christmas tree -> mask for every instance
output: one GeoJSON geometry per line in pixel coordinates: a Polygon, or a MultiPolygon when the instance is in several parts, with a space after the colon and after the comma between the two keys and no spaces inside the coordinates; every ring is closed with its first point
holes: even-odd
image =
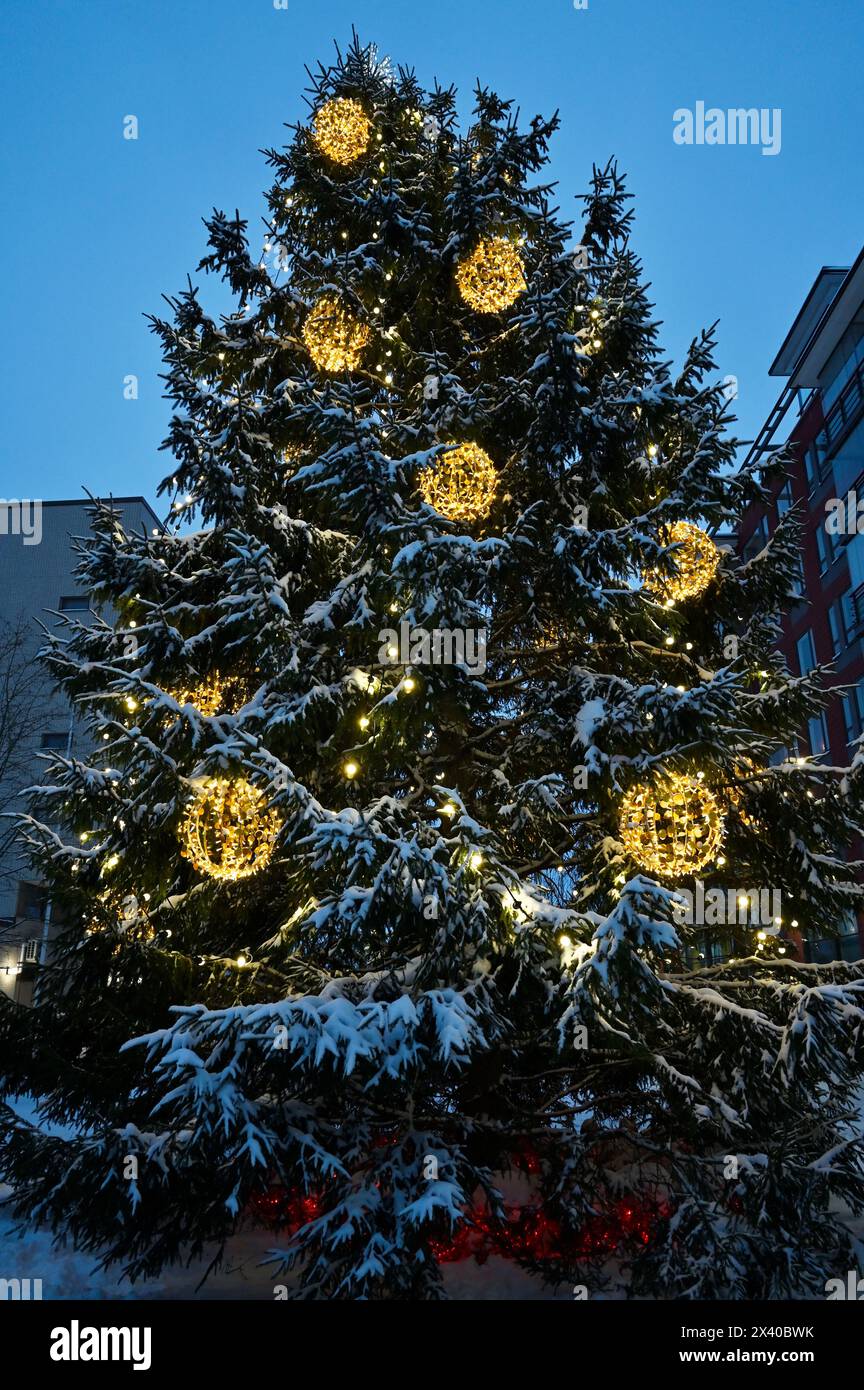
{"type": "Polygon", "coordinates": [[[548,1278],[602,1286],[602,1264],[632,1293],[650,1297],[782,1297],[821,1290],[853,1257],[839,1208],[864,1208],[854,1097],[861,1057],[864,978],[860,965],[805,966],[786,947],[792,928],[828,935],[862,897],[847,851],[861,825],[861,763],[840,771],[792,754],[798,729],[823,703],[818,672],[792,677],[774,647],[780,612],[795,588],[795,514],[746,562],[721,538],[772,476],[737,470],[726,389],[714,377],[714,330],[696,337],[677,375],[663,356],[631,236],[629,199],[616,164],[595,167],[575,225],[561,218],[542,179],[557,118],[521,125],[510,104],[478,86],[471,128],[458,132],[453,89],[427,90],[357,42],[311,78],[310,117],[269,160],[274,176],[260,255],[239,215],[212,214],[202,268],[227,282],[232,310],[210,316],[191,283],[154,322],[168,368],[171,523],[157,535],[126,532],[108,503],[94,503],[93,537],[80,543],[80,574],[97,614],[50,637],[44,660],[92,728],[92,756],[53,759],[23,826],[32,857],[69,922],[30,1011],[1,1002],[2,1094],[37,1097],[46,1126],[34,1127],[3,1105],[0,1165],[20,1214],[141,1277],[227,1241],[242,1222],[270,1214],[294,1294],[307,1298],[440,1298],[444,1263],[480,1237],[548,1278]],[[733,907],[754,886],[782,892],[781,920],[767,925],[733,907]],[[521,1169],[535,1197],[514,1215],[502,1185],[521,1169]],[[682,906],[699,900],[715,910],[692,922],[682,906]]]}

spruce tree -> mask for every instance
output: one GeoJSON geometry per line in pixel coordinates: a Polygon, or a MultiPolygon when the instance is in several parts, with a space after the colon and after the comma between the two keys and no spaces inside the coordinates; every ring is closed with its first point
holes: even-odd
{"type": "Polygon", "coordinates": [[[792,676],[775,647],[780,613],[794,592],[797,523],[790,512],[760,554],[742,561],[724,536],[777,473],[737,470],[727,395],[715,377],[713,329],[697,335],[677,373],[665,358],[631,238],[630,200],[615,162],[594,169],[574,223],[561,218],[543,176],[557,117],[521,124],[511,104],[478,85],[471,128],[459,133],[452,88],[427,89],[357,42],[311,76],[310,117],[273,151],[264,250],[251,246],[246,220],[214,210],[202,269],[224,280],[232,308],[209,315],[191,281],[154,323],[168,371],[171,522],[156,535],[125,531],[109,503],[94,502],[92,537],[80,542],[80,579],[94,599],[91,621],[69,615],[44,652],[50,671],[90,724],[92,753],[54,756],[23,827],[35,864],[69,920],[30,1011],[1,1000],[2,1094],[31,1094],[64,1135],[28,1124],[3,1104],[0,1163],[19,1213],[140,1277],[224,1243],[274,1189],[302,1202],[304,1221],[277,1240],[301,1298],[440,1298],[443,1252],[472,1221],[506,1229],[502,1181],[527,1159],[547,1242],[517,1253],[536,1272],[601,1288],[617,1211],[639,1211],[638,1231],[617,1244],[616,1277],[629,1292],[659,1299],[817,1294],[852,1262],[840,1205],[862,1210],[862,1155],[852,1106],[860,1059],[864,973],[859,965],[805,966],[786,945],[792,928],[829,935],[862,896],[847,850],[861,824],[861,765],[838,771],[793,753],[797,730],[824,702],[818,672],[792,676]],[[782,891],[782,923],[683,921],[684,892],[721,902],[756,885],[782,891]]]}

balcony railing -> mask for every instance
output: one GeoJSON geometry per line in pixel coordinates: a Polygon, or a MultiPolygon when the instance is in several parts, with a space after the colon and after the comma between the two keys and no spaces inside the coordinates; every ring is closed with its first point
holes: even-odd
{"type": "Polygon", "coordinates": [[[859,362],[837,399],[826,413],[822,429],[817,439],[817,449],[822,457],[834,451],[841,441],[864,414],[864,362],[859,362]]]}
{"type": "Polygon", "coordinates": [[[850,607],[854,625],[854,632],[848,634],[850,638],[860,637],[864,631],[864,583],[853,591],[850,598],[850,607]]]}

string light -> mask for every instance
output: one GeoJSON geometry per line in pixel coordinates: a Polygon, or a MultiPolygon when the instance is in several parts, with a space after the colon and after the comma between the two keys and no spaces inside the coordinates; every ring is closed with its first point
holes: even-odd
{"type": "MultiPolygon", "coordinates": [[[[127,939],[147,943],[155,938],[155,930],[146,912],[133,894],[122,896],[115,890],[108,889],[99,894],[98,901],[101,911],[100,916],[91,918],[85,928],[86,935],[90,936],[105,932],[108,926],[105,919],[111,917],[110,926],[122,932],[127,939]]],[[[144,894],[145,900],[149,900],[149,894],[144,894]]]]}
{"type": "Polygon", "coordinates": [[[307,317],[302,334],[305,345],[316,366],[321,370],[331,373],[354,370],[359,366],[363,352],[371,338],[371,331],[365,324],[343,306],[337,296],[325,293],[315,304],[307,317]]]}
{"type": "Polygon", "coordinates": [[[371,123],[360,103],[349,98],[334,98],[323,105],[315,115],[313,123],[313,138],[319,151],[334,162],[343,165],[350,165],[366,152],[370,143],[371,123]]]}
{"type": "Polygon", "coordinates": [[[275,809],[267,807],[264,793],[244,779],[208,778],[199,789],[179,829],[182,842],[181,855],[189,860],[197,871],[216,879],[235,880],[246,878],[260,871],[269,861],[282,826],[281,820],[275,809]]]}
{"type": "MultiPolygon", "coordinates": [[[[745,826],[753,828],[758,824],[745,808],[741,787],[734,783],[725,787],[725,793],[728,804],[733,808],[740,822],[745,826]]],[[[756,770],[755,764],[748,759],[742,761],[739,766],[735,768],[735,776],[740,779],[751,777],[756,770]]]]}
{"type": "Polygon", "coordinates": [[[645,587],[648,591],[666,602],[667,606],[696,597],[708,587],[715,575],[719,564],[720,554],[712,539],[704,530],[687,521],[678,521],[662,531],[661,539],[664,546],[676,545],[675,551],[669,558],[673,566],[672,574],[653,569],[644,574],[645,587]]]}
{"type": "Polygon", "coordinates": [[[456,521],[471,521],[487,515],[492,505],[499,483],[498,474],[488,454],[473,442],[450,447],[438,463],[421,471],[418,482],[418,487],[425,502],[443,517],[456,521]]]}
{"type": "Polygon", "coordinates": [[[696,872],[712,859],[723,837],[723,818],[713,793],[696,777],[670,772],[653,784],[638,783],[625,794],[619,813],[619,832],[626,851],[646,871],[666,877],[696,872]]]}
{"type": "Polygon", "coordinates": [[[282,458],[288,471],[286,477],[290,478],[303,456],[305,451],[303,447],[296,443],[289,443],[282,448],[282,458]]]}
{"type": "Polygon", "coordinates": [[[358,764],[353,760],[348,760],[343,765],[343,773],[348,780],[353,780],[357,775],[360,769],[358,764]]]}
{"type": "Polygon", "coordinates": [[[509,308],[527,288],[522,257],[511,240],[505,237],[494,237],[481,241],[471,253],[459,262],[456,272],[456,283],[461,296],[470,307],[481,313],[494,313],[509,308]]]}

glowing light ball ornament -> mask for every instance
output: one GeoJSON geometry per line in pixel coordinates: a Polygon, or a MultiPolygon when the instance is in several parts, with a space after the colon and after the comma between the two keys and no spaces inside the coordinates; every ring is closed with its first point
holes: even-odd
{"type": "Polygon", "coordinates": [[[359,366],[363,352],[371,337],[371,330],[346,308],[335,295],[327,294],[321,297],[308,314],[302,333],[304,343],[315,365],[322,371],[333,373],[355,370],[359,366]]]}
{"type": "Polygon", "coordinates": [[[211,717],[219,713],[235,713],[242,707],[247,697],[247,688],[245,682],[237,676],[224,677],[217,671],[215,671],[190,688],[177,691],[172,693],[178,704],[192,704],[203,717],[211,717]]]}
{"type": "Polygon", "coordinates": [[[670,557],[675,570],[670,574],[654,569],[645,574],[645,587],[654,595],[670,605],[697,597],[711,584],[719,564],[720,554],[712,538],[703,530],[690,522],[679,521],[664,530],[662,537],[663,544],[677,547],[670,557]]]}
{"type": "Polygon", "coordinates": [[[497,491],[499,479],[498,474],[488,454],[476,444],[466,443],[450,447],[438,463],[421,471],[418,482],[419,489],[425,502],[442,516],[452,521],[473,521],[488,514],[497,491]]]}
{"type": "Polygon", "coordinates": [[[479,313],[497,313],[511,307],[527,287],[522,258],[513,242],[504,236],[482,240],[471,253],[460,261],[456,271],[456,283],[461,296],[470,307],[479,313]]]}
{"type": "Polygon", "coordinates": [[[639,783],[632,787],[624,797],[619,814],[619,834],[626,850],[635,863],[647,872],[664,878],[696,873],[713,858],[722,840],[724,824],[718,803],[713,793],[696,777],[671,773],[651,784],[639,783]]]}
{"type": "Polygon", "coordinates": [[[189,860],[198,872],[219,880],[238,880],[252,876],[264,868],[269,861],[282,826],[281,819],[275,809],[266,807],[266,798],[260,790],[244,779],[213,778],[206,781],[200,788],[180,828],[182,842],[181,855],[189,860]]]}
{"type": "Polygon", "coordinates": [[[313,122],[313,136],[315,144],[320,152],[335,163],[345,166],[352,164],[366,152],[370,144],[371,123],[360,103],[350,98],[335,98],[325,103],[316,113],[313,122]]]}

